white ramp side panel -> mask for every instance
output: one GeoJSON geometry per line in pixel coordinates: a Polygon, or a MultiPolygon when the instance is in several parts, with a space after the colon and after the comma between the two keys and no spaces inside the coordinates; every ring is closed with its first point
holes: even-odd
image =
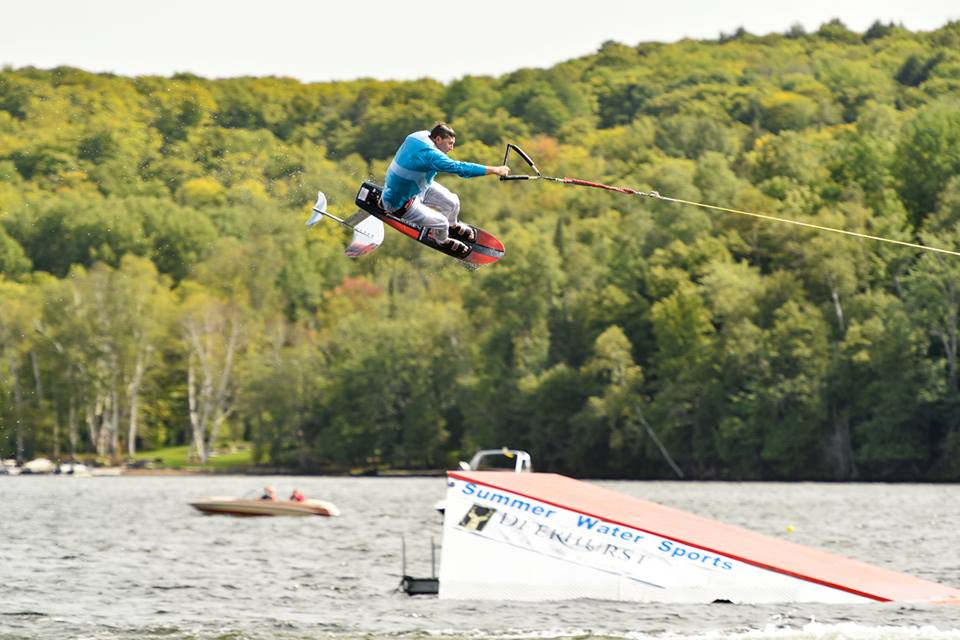
{"type": "Polygon", "coordinates": [[[808,602],[841,603],[880,601],[960,602],[960,591],[655,504],[555,474],[522,474],[490,472],[449,472],[440,577],[440,598],[458,599],[549,600],[579,598],[673,602],[808,602]]]}

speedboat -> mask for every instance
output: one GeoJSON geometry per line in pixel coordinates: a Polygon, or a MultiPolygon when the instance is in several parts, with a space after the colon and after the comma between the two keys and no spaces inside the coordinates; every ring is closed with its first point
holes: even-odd
{"type": "Polygon", "coordinates": [[[257,516],[340,516],[339,510],[332,502],[316,499],[306,499],[302,501],[253,499],[249,498],[217,497],[206,497],[189,503],[196,509],[206,514],[213,515],[226,515],[252,517],[257,516]]]}
{"type": "MultiPolygon", "coordinates": [[[[517,473],[529,473],[533,471],[531,456],[527,451],[503,447],[499,449],[486,449],[477,451],[469,462],[459,461],[459,468],[464,471],[511,471],[517,473]]],[[[441,499],[434,505],[434,509],[442,515],[445,513],[446,499],[441,499]]]]}
{"type": "Polygon", "coordinates": [[[504,447],[500,449],[487,449],[477,451],[469,463],[461,461],[459,465],[461,470],[469,471],[490,470],[498,471],[531,472],[532,468],[531,455],[525,451],[504,447]]]}

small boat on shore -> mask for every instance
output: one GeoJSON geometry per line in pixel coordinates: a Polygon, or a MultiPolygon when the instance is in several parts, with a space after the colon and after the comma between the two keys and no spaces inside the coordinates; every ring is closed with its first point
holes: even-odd
{"type": "Polygon", "coordinates": [[[12,476],[21,475],[22,470],[18,465],[16,460],[12,459],[0,459],[0,476],[5,475],[12,476]]]}
{"type": "Polygon", "coordinates": [[[284,500],[272,500],[226,497],[208,497],[190,502],[191,506],[205,514],[214,515],[227,515],[248,517],[265,516],[340,516],[339,510],[332,502],[316,499],[306,499],[302,501],[284,500]]]}

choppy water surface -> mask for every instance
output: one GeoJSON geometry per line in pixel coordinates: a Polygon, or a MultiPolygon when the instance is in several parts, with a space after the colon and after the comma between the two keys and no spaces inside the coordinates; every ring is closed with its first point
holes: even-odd
{"type": "MultiPolygon", "coordinates": [[[[445,492],[441,478],[169,477],[0,477],[0,638],[228,638],[232,639],[301,638],[621,638],[960,639],[960,608],[871,604],[851,606],[801,605],[678,605],[622,603],[590,600],[542,603],[440,601],[435,598],[410,598],[396,590],[401,574],[400,536],[408,541],[408,574],[427,576],[430,572],[429,538],[440,540],[440,519],[431,507],[445,492]],[[333,501],[344,514],[339,518],[237,518],[202,515],[187,505],[190,500],[207,495],[240,495],[268,483],[283,489],[297,486],[308,495],[333,501]]],[[[609,488],[951,585],[960,586],[960,485],[773,484],[600,482],[609,488]]]]}

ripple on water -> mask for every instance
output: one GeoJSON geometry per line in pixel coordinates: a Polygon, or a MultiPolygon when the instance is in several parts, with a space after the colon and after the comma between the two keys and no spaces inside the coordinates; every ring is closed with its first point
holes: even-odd
{"type": "MultiPolygon", "coordinates": [[[[408,574],[430,574],[429,537],[440,540],[440,522],[432,508],[445,489],[441,478],[191,477],[58,478],[57,477],[0,478],[0,498],[5,514],[0,521],[0,640],[64,637],[115,640],[150,638],[299,638],[433,640],[461,638],[743,638],[960,640],[957,609],[875,604],[852,606],[808,605],[673,605],[592,601],[538,603],[441,601],[435,598],[410,598],[399,592],[401,536],[407,539],[408,574]],[[203,495],[239,495],[264,484],[300,487],[305,493],[333,501],[344,512],[341,518],[243,519],[200,515],[187,502],[203,495]]],[[[960,529],[960,510],[944,510],[941,505],[959,503],[960,487],[949,485],[889,485],[600,482],[609,488],[934,580],[960,585],[954,533],[960,529]]]]}

